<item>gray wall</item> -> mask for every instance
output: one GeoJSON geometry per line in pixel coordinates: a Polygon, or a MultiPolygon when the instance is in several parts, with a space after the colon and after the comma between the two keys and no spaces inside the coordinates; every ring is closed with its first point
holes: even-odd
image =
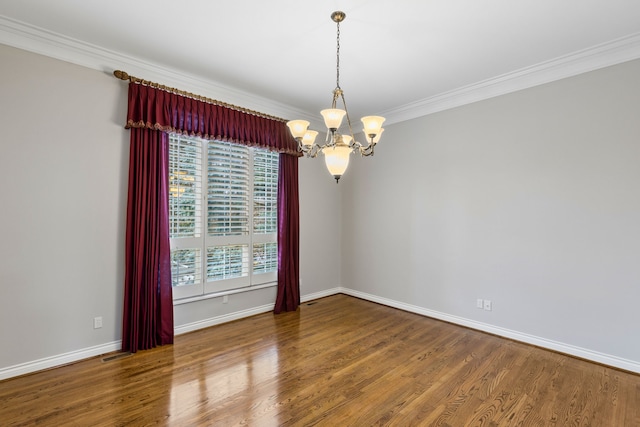
{"type": "MultiPolygon", "coordinates": [[[[640,61],[635,61],[387,127],[374,158],[355,158],[338,186],[324,169],[322,159],[300,159],[301,225],[301,293],[304,298],[322,296],[338,290],[570,352],[634,370],[640,368],[640,340],[636,339],[639,317],[634,302],[640,299],[640,219],[639,164],[640,61]],[[476,298],[492,299],[493,311],[475,309],[476,298]]],[[[0,148],[1,192],[0,237],[0,378],[52,366],[118,348],[121,335],[124,228],[129,133],[123,129],[126,106],[126,84],[105,73],[0,45],[0,148]],[[92,319],[102,315],[104,328],[93,330],[92,319]]],[[[274,287],[230,296],[228,305],[217,298],[175,306],[177,330],[186,330],[260,310],[274,303],[274,287]]]]}
{"type": "Polygon", "coordinates": [[[634,61],[386,127],[374,158],[354,163],[343,183],[342,285],[358,295],[473,326],[594,358],[636,371],[640,366],[640,342],[638,338],[640,283],[640,61],[634,61]],[[493,311],[476,309],[476,298],[492,300],[493,311]]]}
{"type": "MultiPolygon", "coordinates": [[[[118,349],[121,333],[124,266],[124,232],[126,207],[129,134],[124,128],[127,85],[109,74],[53,59],[0,44],[0,126],[3,131],[0,141],[0,167],[4,184],[0,186],[0,329],[0,379],[118,349]],[[93,317],[103,316],[103,329],[93,329],[93,317]]],[[[330,224],[339,223],[339,195],[332,180],[318,161],[302,159],[300,163],[301,223],[301,295],[311,297],[330,293],[339,286],[340,269],[328,269],[318,262],[339,266],[339,228],[331,229],[330,224]]],[[[275,301],[275,287],[230,296],[228,305],[217,298],[175,306],[176,328],[188,329],[256,311],[265,311],[275,301]]]]}
{"type": "Polygon", "coordinates": [[[4,183],[0,188],[0,326],[0,368],[54,356],[115,341],[121,336],[124,223],[126,204],[126,165],[128,161],[127,138],[122,125],[124,114],[121,110],[126,103],[126,91],[118,81],[109,75],[0,45],[0,142],[0,168],[4,183]],[[94,316],[103,316],[103,329],[93,330],[94,316]]]}

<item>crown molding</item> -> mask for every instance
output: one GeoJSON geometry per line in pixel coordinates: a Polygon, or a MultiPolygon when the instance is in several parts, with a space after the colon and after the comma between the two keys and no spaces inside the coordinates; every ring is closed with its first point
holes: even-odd
{"type": "Polygon", "coordinates": [[[631,35],[576,52],[473,84],[378,113],[387,118],[387,123],[397,123],[502,95],[610,66],[640,58],[640,32],[631,35]]]}
{"type": "Polygon", "coordinates": [[[303,110],[259,96],[178,70],[136,58],[98,46],[2,16],[0,16],[0,43],[110,74],[117,69],[123,70],[132,75],[172,87],[178,87],[183,90],[219,100],[228,103],[282,118],[303,118],[311,121],[316,120],[315,116],[303,110]]]}
{"type": "MultiPolygon", "coordinates": [[[[206,79],[154,63],[145,61],[2,16],[0,16],[0,43],[111,74],[116,69],[122,69],[131,75],[137,75],[188,91],[268,114],[285,118],[295,117],[305,119],[322,129],[323,125],[315,114],[206,79]]],[[[640,32],[499,76],[380,112],[386,118],[386,124],[393,124],[539,85],[640,58],[640,32]]]]}

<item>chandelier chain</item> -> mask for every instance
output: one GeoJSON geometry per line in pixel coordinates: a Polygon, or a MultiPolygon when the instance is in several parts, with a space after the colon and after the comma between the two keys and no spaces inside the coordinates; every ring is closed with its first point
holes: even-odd
{"type": "Polygon", "coordinates": [[[336,60],[336,89],[340,89],[339,79],[340,73],[340,22],[337,22],[337,39],[336,60]]]}

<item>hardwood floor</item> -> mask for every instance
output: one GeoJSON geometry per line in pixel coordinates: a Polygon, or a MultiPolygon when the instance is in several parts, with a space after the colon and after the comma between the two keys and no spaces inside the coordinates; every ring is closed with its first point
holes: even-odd
{"type": "Polygon", "coordinates": [[[302,305],[297,312],[275,315],[268,313],[179,336],[175,344],[104,362],[99,358],[0,382],[0,425],[89,426],[131,426],[154,425],[179,426],[233,426],[363,426],[380,425],[411,426],[594,426],[617,427],[640,426],[640,376],[636,375],[343,295],[336,295],[302,305]]]}

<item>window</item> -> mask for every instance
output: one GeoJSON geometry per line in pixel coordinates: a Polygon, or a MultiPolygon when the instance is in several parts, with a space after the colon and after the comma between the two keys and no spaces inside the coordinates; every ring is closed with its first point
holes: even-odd
{"type": "Polygon", "coordinates": [[[169,176],[170,232],[173,293],[175,299],[195,296],[275,282],[277,277],[277,208],[278,153],[220,141],[209,141],[171,134],[170,138],[169,159],[169,176]]]}

